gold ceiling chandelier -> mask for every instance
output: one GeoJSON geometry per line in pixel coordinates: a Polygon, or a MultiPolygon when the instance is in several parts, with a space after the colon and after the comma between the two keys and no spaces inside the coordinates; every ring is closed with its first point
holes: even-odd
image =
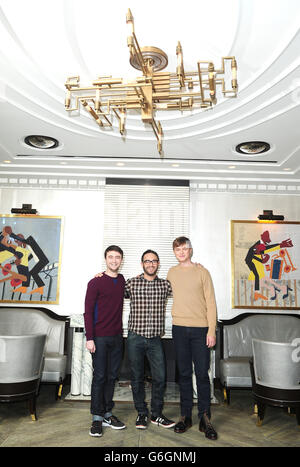
{"type": "Polygon", "coordinates": [[[143,75],[130,82],[122,78],[114,78],[110,76],[99,76],[90,87],[82,87],[78,76],[68,78],[65,84],[66,90],[65,109],[70,112],[78,111],[81,104],[101,128],[112,127],[112,116],[116,116],[119,122],[119,132],[124,136],[126,115],[128,111],[137,110],[141,111],[141,118],[144,123],[150,124],[157,139],[158,152],[162,155],[162,145],[163,131],[160,122],[155,120],[155,111],[160,110],[177,110],[182,111],[210,107],[216,103],[216,88],[220,85],[224,97],[236,97],[237,91],[237,64],[234,56],[222,57],[222,69],[216,69],[211,61],[198,61],[197,66],[197,71],[190,72],[184,71],[182,47],[179,41],[176,48],[177,60],[177,73],[161,72],[168,64],[168,57],[161,49],[154,47],[140,47],[137,40],[134,29],[134,19],[129,8],[125,21],[131,26],[131,33],[127,41],[130,54],[130,64],[136,69],[141,70],[143,75]],[[231,86],[227,89],[225,83],[228,79],[229,70],[231,77],[231,86]]]}

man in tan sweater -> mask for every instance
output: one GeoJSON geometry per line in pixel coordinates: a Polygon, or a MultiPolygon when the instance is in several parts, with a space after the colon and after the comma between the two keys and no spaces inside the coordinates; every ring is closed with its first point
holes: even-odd
{"type": "Polygon", "coordinates": [[[216,343],[215,331],[216,327],[216,304],[213,284],[209,271],[192,263],[191,259],[192,253],[192,246],[190,240],[185,237],[179,237],[173,241],[173,250],[179,264],[169,270],[167,278],[171,284],[173,292],[173,305],[172,310],[173,326],[172,330],[179,376],[181,411],[181,418],[174,428],[175,433],[182,433],[192,426],[193,387],[192,383],[193,363],[197,384],[198,402],[199,430],[205,433],[206,437],[210,439],[217,439],[217,434],[210,421],[210,383],[208,373],[210,365],[210,350],[216,343]]]}

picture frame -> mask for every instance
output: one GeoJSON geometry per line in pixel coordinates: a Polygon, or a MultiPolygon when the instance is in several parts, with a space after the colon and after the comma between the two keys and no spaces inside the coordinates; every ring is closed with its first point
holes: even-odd
{"type": "Polygon", "coordinates": [[[0,233],[0,303],[59,304],[60,277],[62,246],[63,218],[58,216],[20,215],[13,215],[1,214],[0,219],[1,226],[0,233]]]}
{"type": "Polygon", "coordinates": [[[300,310],[300,222],[231,220],[231,257],[232,291],[232,308],[296,310],[300,310]]]}

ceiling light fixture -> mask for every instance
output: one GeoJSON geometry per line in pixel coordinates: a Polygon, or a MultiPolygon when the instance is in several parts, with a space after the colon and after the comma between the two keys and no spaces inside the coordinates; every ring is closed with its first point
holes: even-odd
{"type": "Polygon", "coordinates": [[[240,144],[236,146],[236,151],[242,154],[251,155],[256,155],[261,154],[267,152],[270,148],[270,144],[266,142],[258,141],[252,141],[248,142],[240,143],[240,144]]]}
{"type": "Polygon", "coordinates": [[[210,107],[217,102],[217,86],[221,86],[222,93],[226,97],[237,97],[237,64],[234,56],[222,57],[222,69],[216,69],[211,61],[198,61],[196,71],[189,72],[184,70],[182,47],[179,41],[176,49],[177,59],[177,69],[175,73],[161,72],[168,64],[168,57],[162,50],[156,47],[140,47],[137,40],[134,29],[134,19],[129,8],[125,21],[131,26],[131,33],[127,39],[130,55],[130,64],[135,68],[142,71],[142,75],[131,81],[127,81],[122,78],[114,78],[110,76],[102,76],[92,82],[92,86],[80,87],[80,76],[68,77],[65,85],[66,89],[65,110],[70,111],[78,111],[80,103],[101,128],[112,126],[112,115],[118,119],[120,133],[124,136],[126,115],[128,111],[140,110],[142,121],[151,125],[158,142],[158,152],[162,155],[162,145],[163,131],[160,122],[155,120],[155,110],[177,110],[181,111],[210,107]],[[229,65],[231,65],[231,81],[229,89],[226,85],[229,65]]]}
{"type": "Polygon", "coordinates": [[[55,138],[47,136],[37,135],[32,135],[25,137],[24,142],[28,145],[37,149],[51,149],[56,148],[59,144],[57,140],[55,138]]]}

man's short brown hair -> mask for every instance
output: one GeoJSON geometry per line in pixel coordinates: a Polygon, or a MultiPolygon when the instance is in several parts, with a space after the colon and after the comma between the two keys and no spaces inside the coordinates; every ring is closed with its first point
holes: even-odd
{"type": "Polygon", "coordinates": [[[105,260],[108,252],[110,251],[113,251],[118,252],[121,256],[123,259],[123,251],[119,246],[115,245],[110,245],[112,246],[107,247],[104,253],[105,260]]]}
{"type": "Polygon", "coordinates": [[[177,237],[173,242],[173,250],[178,247],[185,244],[188,244],[191,249],[192,247],[191,242],[188,237],[183,236],[179,236],[181,237],[177,237]]]}

